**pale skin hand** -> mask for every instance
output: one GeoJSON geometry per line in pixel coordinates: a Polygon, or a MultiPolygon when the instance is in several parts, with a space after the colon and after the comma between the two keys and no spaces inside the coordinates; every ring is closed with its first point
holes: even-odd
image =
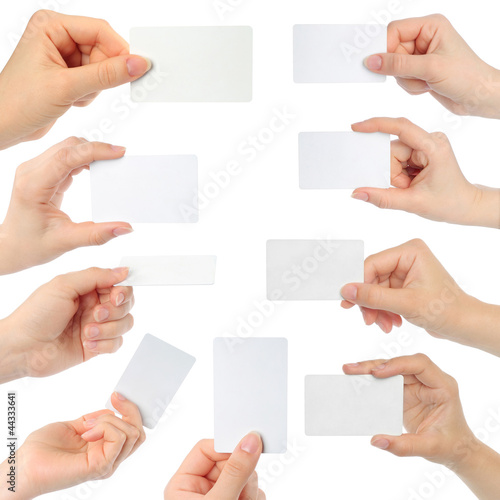
{"type": "Polygon", "coordinates": [[[129,44],[114,31],[106,21],[91,18],[65,15],[42,9],[33,15],[17,47],[0,75],[0,149],[4,149],[20,142],[37,139],[45,135],[60,116],[73,106],[86,106],[96,98],[100,91],[134,81],[146,73],[152,65],[147,59],[129,54],[129,44]]]}
{"type": "Polygon", "coordinates": [[[415,95],[429,93],[449,110],[458,115],[473,115],[491,118],[500,118],[500,72],[481,60],[472,50],[444,16],[437,14],[429,16],[395,21],[388,25],[388,54],[373,54],[365,60],[366,67],[375,73],[395,76],[400,86],[410,94],[415,95]]]}
{"type": "Polygon", "coordinates": [[[466,294],[457,284],[432,253],[422,240],[413,240],[398,246],[368,257],[365,262],[365,282],[346,284],[341,291],[343,299],[341,306],[347,310],[358,304],[363,314],[364,320],[367,325],[377,324],[385,333],[389,333],[394,326],[401,326],[403,317],[411,323],[427,330],[431,335],[481,349],[493,354],[500,356],[500,339],[498,335],[498,324],[500,324],[500,307],[484,303],[466,294]]]}
{"type": "Polygon", "coordinates": [[[87,141],[72,137],[58,144],[36,158],[21,165],[17,170],[10,205],[4,221],[0,228],[0,274],[8,274],[51,261],[65,253],[79,247],[104,244],[112,239],[133,232],[132,227],[126,222],[95,223],[91,222],[75,223],[61,209],[64,195],[71,185],[74,177],[89,166],[93,161],[118,159],[124,155],[125,148],[108,144],[87,141]]]}
{"type": "Polygon", "coordinates": [[[254,433],[249,433],[238,445],[232,454],[215,453],[213,440],[202,440],[195,446],[167,485],[164,496],[165,500],[199,500],[203,498],[207,500],[265,500],[266,496],[258,486],[258,478],[255,470],[262,451],[262,442],[260,436],[254,433]]]}
{"type": "Polygon", "coordinates": [[[458,385],[452,377],[443,372],[424,354],[411,355],[388,360],[376,360],[344,365],[344,372],[349,375],[371,374],[380,380],[398,375],[404,375],[404,425],[408,433],[400,436],[377,435],[372,438],[372,445],[400,457],[418,456],[447,467],[456,473],[480,500],[497,500],[500,487],[500,455],[482,443],[474,436],[465,419],[459,396],[458,385]]]}
{"type": "Polygon", "coordinates": [[[446,136],[441,133],[428,133],[404,118],[374,118],[351,125],[355,132],[370,133],[379,132],[396,135],[399,139],[391,143],[391,183],[395,188],[384,189],[363,187],[355,190],[352,194],[353,198],[368,202],[380,208],[402,210],[433,220],[465,225],[475,225],[496,228],[500,228],[500,189],[493,189],[474,185],[468,182],[461,171],[451,146],[446,136]]]}
{"type": "MultiPolygon", "coordinates": [[[[17,491],[14,495],[2,485],[0,489],[0,500],[12,498],[18,500],[30,500],[40,495],[68,488],[89,481],[109,478],[124,460],[134,453],[145,440],[145,435],[139,410],[136,405],[115,392],[111,399],[113,405],[124,418],[120,419],[107,409],[86,415],[74,421],[51,424],[29,435],[17,453],[17,491]]],[[[1,477],[5,477],[8,465],[5,461],[0,467],[1,477]]]]}
{"type": "Polygon", "coordinates": [[[128,268],[106,269],[91,268],[87,270],[59,276],[37,290],[15,311],[0,323],[0,384],[23,376],[42,377],[53,375],[102,354],[116,352],[123,344],[123,335],[133,328],[133,318],[130,312],[134,304],[133,291],[131,287],[115,286],[128,276],[128,268]]]}

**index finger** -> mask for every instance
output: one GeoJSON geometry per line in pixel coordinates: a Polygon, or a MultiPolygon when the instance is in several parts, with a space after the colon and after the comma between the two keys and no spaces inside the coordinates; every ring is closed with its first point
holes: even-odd
{"type": "Polygon", "coordinates": [[[402,142],[414,149],[427,152],[432,150],[433,143],[432,138],[428,132],[411,122],[405,118],[398,118],[376,117],[352,125],[352,130],[357,132],[370,133],[380,132],[398,136],[402,142]]]}
{"type": "Polygon", "coordinates": [[[204,477],[211,471],[217,462],[228,460],[231,455],[228,453],[224,454],[215,452],[214,447],[214,440],[205,439],[198,442],[190,452],[182,463],[177,472],[179,474],[189,474],[204,477]]]}
{"type": "Polygon", "coordinates": [[[399,44],[411,42],[415,42],[415,47],[420,54],[424,54],[427,52],[429,45],[436,33],[439,23],[439,18],[434,15],[419,17],[393,21],[387,26],[387,36],[388,52],[391,53],[395,52],[399,44]]]}

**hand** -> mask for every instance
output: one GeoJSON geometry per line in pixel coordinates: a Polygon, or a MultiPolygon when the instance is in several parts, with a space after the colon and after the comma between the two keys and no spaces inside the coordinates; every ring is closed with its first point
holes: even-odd
{"type": "Polygon", "coordinates": [[[500,339],[498,335],[498,324],[500,324],[500,307],[481,302],[463,292],[422,240],[413,240],[404,244],[368,257],[365,262],[365,284],[346,284],[341,291],[343,299],[341,306],[347,310],[355,305],[360,306],[366,324],[371,325],[375,323],[385,332],[389,333],[393,326],[401,326],[403,317],[410,322],[427,330],[431,335],[475,347],[500,356],[500,339]]]}
{"type": "Polygon", "coordinates": [[[18,460],[17,495],[6,495],[5,498],[13,497],[17,500],[29,500],[43,494],[68,488],[88,481],[109,478],[123,461],[133,454],[146,439],[139,410],[135,404],[114,393],[112,397],[112,404],[124,418],[118,418],[108,409],[86,415],[74,421],[51,424],[30,434],[17,453],[18,460]]]}
{"type": "Polygon", "coordinates": [[[7,318],[0,323],[0,383],[22,376],[39,377],[49,376],[86,361],[100,354],[117,352],[123,342],[122,336],[133,327],[133,318],[130,312],[134,304],[133,291],[131,287],[113,286],[125,279],[128,274],[128,268],[106,269],[93,268],[83,271],[59,276],[37,290],[15,311],[7,318]],[[9,366],[16,359],[17,373],[9,373],[9,366]]]}
{"type": "Polygon", "coordinates": [[[134,81],[146,73],[152,65],[147,59],[129,54],[129,44],[114,31],[106,21],[90,18],[65,15],[42,9],[34,14],[13,54],[0,75],[0,105],[2,112],[0,119],[0,150],[21,142],[40,138],[46,134],[60,116],[73,106],[86,106],[96,98],[100,91],[134,81]]]}
{"type": "Polygon", "coordinates": [[[165,490],[165,500],[196,500],[202,497],[208,500],[265,500],[266,496],[258,487],[258,479],[255,468],[262,452],[262,441],[258,435],[251,433],[242,439],[232,455],[215,453],[213,440],[203,440],[196,445],[168,484],[165,490]]]}
{"type": "Polygon", "coordinates": [[[4,222],[0,227],[0,274],[8,274],[51,261],[63,254],[78,247],[103,244],[118,236],[131,233],[133,228],[127,222],[113,222],[96,224],[92,222],[75,223],[60,209],[64,195],[72,183],[73,177],[89,167],[89,163],[99,160],[109,160],[122,157],[126,149],[106,144],[87,141],[83,139],[71,138],[53,147],[38,157],[21,165],[17,171],[10,205],[4,222]]]}
{"type": "Polygon", "coordinates": [[[429,16],[395,21],[388,25],[388,54],[373,54],[365,60],[366,67],[375,73],[395,76],[400,86],[410,94],[416,95],[428,92],[450,111],[459,115],[474,115],[492,118],[500,118],[500,77],[498,71],[480,59],[472,50],[444,16],[438,14],[429,16]]]}
{"type": "Polygon", "coordinates": [[[369,202],[380,208],[403,210],[432,220],[467,225],[479,225],[500,228],[500,191],[476,186],[468,182],[461,171],[447,137],[441,133],[428,133],[404,118],[374,118],[352,125],[353,131],[366,133],[381,132],[398,136],[399,140],[393,141],[391,147],[391,183],[396,189],[358,188],[353,193],[353,198],[369,202]]]}
{"type": "Polygon", "coordinates": [[[401,457],[420,456],[432,462],[442,464],[453,469],[458,467],[461,461],[467,458],[471,450],[478,446],[479,442],[471,431],[466,422],[459,397],[458,386],[454,379],[440,370],[428,357],[422,354],[405,356],[386,361],[380,360],[344,365],[344,372],[349,375],[371,374],[380,380],[398,375],[404,375],[404,425],[408,433],[401,436],[375,435],[372,439],[372,445],[401,457]]]}

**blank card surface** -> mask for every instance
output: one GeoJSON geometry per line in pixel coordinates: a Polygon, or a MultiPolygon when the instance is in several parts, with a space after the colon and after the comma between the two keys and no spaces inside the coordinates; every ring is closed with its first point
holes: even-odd
{"type": "MultiPolygon", "coordinates": [[[[156,426],[195,362],[194,357],[174,347],[153,335],[146,334],[114,390],[136,404],[140,410],[144,426],[151,429],[156,426]]],[[[109,400],[107,407],[114,410],[109,400]]]]}
{"type": "Polygon", "coordinates": [[[152,61],[152,68],[145,76],[131,84],[131,99],[137,102],[241,102],[250,101],[252,97],[252,28],[244,26],[238,27],[224,26],[226,27],[158,27],[132,28],[130,36],[130,49],[131,53],[147,57],[152,61]]]}
{"type": "Polygon", "coordinates": [[[198,221],[198,166],[196,156],[187,155],[175,156],[128,156],[115,160],[94,162],[90,167],[93,218],[94,222],[123,221],[131,223],[192,223],[198,221]]]}
{"type": "Polygon", "coordinates": [[[299,180],[301,189],[354,189],[360,187],[373,187],[386,188],[390,186],[390,135],[381,133],[348,132],[304,132],[299,134],[299,180]]]}
{"type": "Polygon", "coordinates": [[[386,379],[377,379],[370,375],[310,375],[305,378],[305,431],[307,436],[372,436],[378,434],[401,435],[403,424],[403,401],[404,379],[401,375],[386,379]]]}
{"type": "Polygon", "coordinates": [[[241,439],[250,432],[257,431],[263,439],[263,453],[285,453],[287,449],[287,373],[288,355],[287,340],[283,338],[248,338],[239,343],[230,338],[215,338],[214,343],[214,385],[215,407],[215,451],[222,453],[232,453],[241,439]]]}
{"type": "Polygon", "coordinates": [[[359,240],[268,240],[267,245],[267,298],[274,301],[285,300],[341,300],[340,290],[347,282],[364,282],[364,242],[359,240]]]}
{"type": "Polygon", "coordinates": [[[211,285],[215,283],[216,256],[151,256],[149,257],[123,257],[120,263],[120,267],[129,267],[129,273],[126,280],[120,284],[124,286],[143,286],[192,285],[211,285]]]}
{"type": "Polygon", "coordinates": [[[365,67],[363,63],[364,59],[370,55],[387,52],[387,29],[384,25],[369,24],[365,25],[294,25],[294,82],[299,83],[347,83],[384,82],[386,77],[372,72],[365,67]]]}

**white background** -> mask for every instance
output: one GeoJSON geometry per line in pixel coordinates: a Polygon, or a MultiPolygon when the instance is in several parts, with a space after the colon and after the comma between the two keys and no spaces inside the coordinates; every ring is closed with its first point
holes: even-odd
{"type": "MultiPolygon", "coordinates": [[[[44,139],[0,153],[0,213],[6,213],[16,166],[70,135],[90,137],[103,119],[111,119],[115,130],[103,136],[106,141],[127,146],[129,154],[195,154],[199,156],[201,189],[230,161],[239,161],[243,171],[202,210],[198,225],[137,225],[134,235],[120,238],[102,248],[78,250],[50,264],[0,279],[0,315],[6,316],[38,286],[58,274],[91,266],[116,266],[123,255],[162,254],[217,254],[218,270],[215,287],[136,288],[135,327],[119,353],[100,358],[49,379],[17,381],[1,389],[2,396],[11,388],[19,391],[19,427],[22,437],[50,422],[75,418],[102,407],[145,332],[153,333],[197,357],[197,363],[181,389],[163,424],[149,434],[146,444],[108,481],[48,495],[53,499],[161,498],[164,486],[196,441],[213,435],[212,338],[219,335],[235,335],[239,323],[257,309],[253,301],[265,301],[265,241],[270,238],[314,238],[365,239],[367,255],[419,236],[426,241],[464,290],[485,301],[498,302],[498,232],[481,228],[467,228],[431,222],[405,213],[385,212],[350,198],[350,191],[300,191],[298,187],[297,133],[309,130],[348,130],[351,122],[374,116],[405,116],[430,131],[441,130],[449,134],[463,171],[471,181],[500,187],[498,148],[500,121],[453,117],[429,96],[412,97],[403,92],[391,78],[384,84],[295,85],[292,80],[292,26],[297,23],[354,23],[377,22],[372,13],[387,11],[388,1],[333,2],[326,0],[244,0],[221,20],[209,0],[127,1],[28,0],[7,3],[0,19],[0,65],[6,62],[30,15],[41,6],[55,4],[60,12],[106,18],[126,39],[132,26],[183,25],[251,25],[254,30],[254,100],[247,104],[145,104],[130,108],[116,103],[129,95],[128,86],[104,93],[90,108],[70,110],[44,139]],[[241,144],[268,124],[274,109],[286,107],[297,116],[252,162],[237,152],[241,144]]],[[[303,387],[305,374],[341,373],[341,364],[391,354],[426,352],[440,367],[458,379],[468,423],[489,445],[500,449],[500,424],[485,431],[488,414],[500,412],[500,360],[478,351],[429,337],[425,332],[405,324],[400,331],[412,335],[408,346],[398,345],[398,332],[386,336],[375,327],[365,328],[359,310],[342,311],[338,302],[302,302],[278,304],[274,313],[252,332],[258,336],[286,336],[289,340],[289,434],[294,454],[263,457],[260,464],[262,482],[269,499],[282,500],[294,498],[402,500],[424,498],[474,498],[457,478],[441,476],[441,468],[418,458],[400,459],[370,446],[368,438],[305,438],[304,433],[303,387]],[[434,474],[434,487],[428,476],[434,474]]],[[[497,38],[500,8],[490,1],[460,2],[402,0],[393,19],[440,12],[448,16],[461,34],[486,61],[500,68],[497,38]]],[[[86,171],[74,182],[63,207],[76,221],[90,220],[89,177],[86,171]]],[[[0,429],[5,428],[5,411],[0,399],[0,429]]]]}

